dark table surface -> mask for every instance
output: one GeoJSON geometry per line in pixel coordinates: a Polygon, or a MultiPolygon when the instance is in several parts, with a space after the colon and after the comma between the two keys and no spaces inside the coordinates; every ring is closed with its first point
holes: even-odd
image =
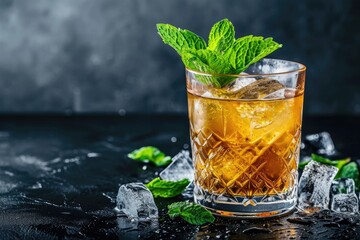
{"type": "MultiPolygon", "coordinates": [[[[160,216],[158,222],[137,225],[137,230],[114,210],[116,195],[120,184],[139,181],[148,182],[163,169],[127,159],[126,154],[135,149],[147,145],[154,145],[172,156],[181,150],[189,148],[189,134],[187,117],[182,115],[137,115],[115,116],[41,116],[0,116],[0,239],[57,239],[61,238],[72,239],[131,239],[135,238],[176,239],[214,239],[218,238],[241,239],[277,239],[290,238],[295,239],[360,238],[360,227],[357,219],[344,216],[328,216],[326,212],[319,214],[312,219],[298,220],[299,214],[295,212],[291,216],[274,219],[251,221],[217,218],[214,224],[199,226],[192,226],[179,219],[171,220],[166,214],[166,206],[173,202],[191,199],[187,194],[171,199],[156,199],[160,216]],[[260,227],[264,230],[242,231],[253,227],[260,227]]],[[[327,131],[331,134],[338,150],[354,159],[360,158],[360,117],[340,116],[304,117],[303,134],[327,131]]]]}

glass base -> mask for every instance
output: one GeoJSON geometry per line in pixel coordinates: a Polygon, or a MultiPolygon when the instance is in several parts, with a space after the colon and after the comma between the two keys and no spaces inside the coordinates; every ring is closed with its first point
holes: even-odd
{"type": "Polygon", "coordinates": [[[205,207],[209,210],[214,214],[220,216],[226,217],[243,218],[264,218],[281,216],[289,213],[294,210],[296,205],[297,199],[294,197],[290,199],[284,196],[288,194],[269,196],[263,196],[250,198],[238,197],[233,197],[217,196],[201,190],[202,194],[196,194],[197,191],[194,191],[194,201],[199,204],[205,207]]]}

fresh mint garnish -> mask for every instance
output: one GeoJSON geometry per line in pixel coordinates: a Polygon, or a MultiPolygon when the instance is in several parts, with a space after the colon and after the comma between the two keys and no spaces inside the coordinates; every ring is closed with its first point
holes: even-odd
{"type": "Polygon", "coordinates": [[[360,176],[358,167],[356,163],[355,162],[351,162],[342,167],[342,168],[338,173],[337,179],[338,178],[351,178],[353,179],[355,183],[356,191],[359,191],[360,189],[360,176]]]}
{"type": "MultiPolygon", "coordinates": [[[[231,74],[234,70],[230,63],[225,59],[223,55],[217,52],[206,49],[198,50],[188,49],[183,51],[182,58],[183,61],[186,66],[191,69],[195,69],[198,71],[206,73],[216,74],[220,72],[231,74]]],[[[220,88],[224,86],[234,80],[234,77],[222,76],[209,76],[198,74],[197,77],[203,83],[207,85],[211,85],[215,87],[220,88]]]]}
{"type": "Polygon", "coordinates": [[[158,148],[150,146],[146,146],[139,149],[137,149],[127,155],[131,159],[140,161],[145,162],[151,162],[157,166],[160,167],[168,165],[172,160],[170,156],[165,156],[165,154],[158,149],[158,148]]]}
{"type": "Polygon", "coordinates": [[[185,189],[188,186],[190,182],[188,179],[184,179],[179,181],[171,181],[161,180],[159,177],[152,180],[152,181],[145,185],[152,193],[155,198],[160,197],[167,198],[171,198],[180,195],[185,189]]]}
{"type": "Polygon", "coordinates": [[[157,29],[159,34],[165,43],[173,47],[181,56],[183,48],[184,49],[204,49],[206,48],[206,44],[204,40],[200,37],[194,33],[188,30],[183,30],[179,28],[177,28],[169,24],[164,24],[160,23],[158,24],[157,25],[157,29]]]}
{"type": "Polygon", "coordinates": [[[227,19],[223,19],[214,25],[210,32],[207,48],[205,41],[194,33],[187,30],[181,30],[169,24],[157,24],[158,32],[164,42],[174,48],[181,57],[184,64],[188,69],[210,74],[214,74],[215,76],[206,76],[199,74],[196,75],[199,81],[206,85],[209,85],[217,88],[221,88],[225,86],[235,79],[235,77],[223,76],[217,76],[216,75],[233,74],[239,74],[244,71],[252,64],[262,59],[282,46],[271,38],[265,38],[251,35],[235,39],[235,32],[233,24],[227,19]]]}
{"type": "Polygon", "coordinates": [[[223,19],[215,24],[214,25],[211,30],[209,36],[208,45],[208,49],[213,51],[217,51],[218,52],[223,53],[232,46],[235,40],[235,32],[233,24],[227,19],[223,19]]]}
{"type": "Polygon", "coordinates": [[[189,223],[195,225],[201,225],[207,223],[213,223],[215,219],[211,212],[206,209],[202,206],[194,203],[186,202],[176,202],[168,206],[168,214],[172,219],[177,217],[181,217],[182,218],[189,223]]]}
{"type": "Polygon", "coordinates": [[[236,40],[231,49],[227,54],[229,54],[230,62],[234,69],[236,69],[236,73],[240,73],[247,69],[250,65],[260,60],[266,56],[270,54],[282,46],[282,45],[277,43],[271,38],[264,38],[262,37],[249,35],[236,40]]]}

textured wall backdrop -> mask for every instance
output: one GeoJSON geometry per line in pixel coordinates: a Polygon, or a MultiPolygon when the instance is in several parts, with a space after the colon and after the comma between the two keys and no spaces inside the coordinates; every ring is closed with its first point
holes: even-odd
{"type": "Polygon", "coordinates": [[[302,62],[308,66],[305,113],[353,113],[360,114],[359,47],[359,1],[341,0],[308,0],[302,1],[272,0],[225,0],[221,1],[207,0],[42,0],[22,1],[2,0],[0,4],[0,112],[62,112],[66,111],[85,112],[115,112],[119,111],[138,112],[187,112],[183,65],[179,58],[171,48],[164,45],[156,33],[155,24],[159,22],[171,23],[180,27],[190,29],[206,38],[212,24],[223,18],[229,18],[234,24],[238,36],[249,34],[270,36],[283,43],[284,47],[271,56],[302,62]]]}

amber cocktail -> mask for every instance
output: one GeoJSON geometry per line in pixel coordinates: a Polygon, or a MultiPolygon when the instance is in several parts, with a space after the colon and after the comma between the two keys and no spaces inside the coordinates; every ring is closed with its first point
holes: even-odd
{"type": "Polygon", "coordinates": [[[187,82],[190,128],[194,164],[195,168],[195,201],[220,215],[249,217],[272,216],[288,212],[294,208],[296,202],[297,186],[297,171],[300,143],[305,73],[305,67],[299,63],[273,59],[265,59],[250,67],[246,73],[235,76],[227,75],[216,76],[198,72],[187,69],[187,82]],[[208,77],[235,78],[226,88],[218,89],[203,85],[198,79],[208,77]]]}

